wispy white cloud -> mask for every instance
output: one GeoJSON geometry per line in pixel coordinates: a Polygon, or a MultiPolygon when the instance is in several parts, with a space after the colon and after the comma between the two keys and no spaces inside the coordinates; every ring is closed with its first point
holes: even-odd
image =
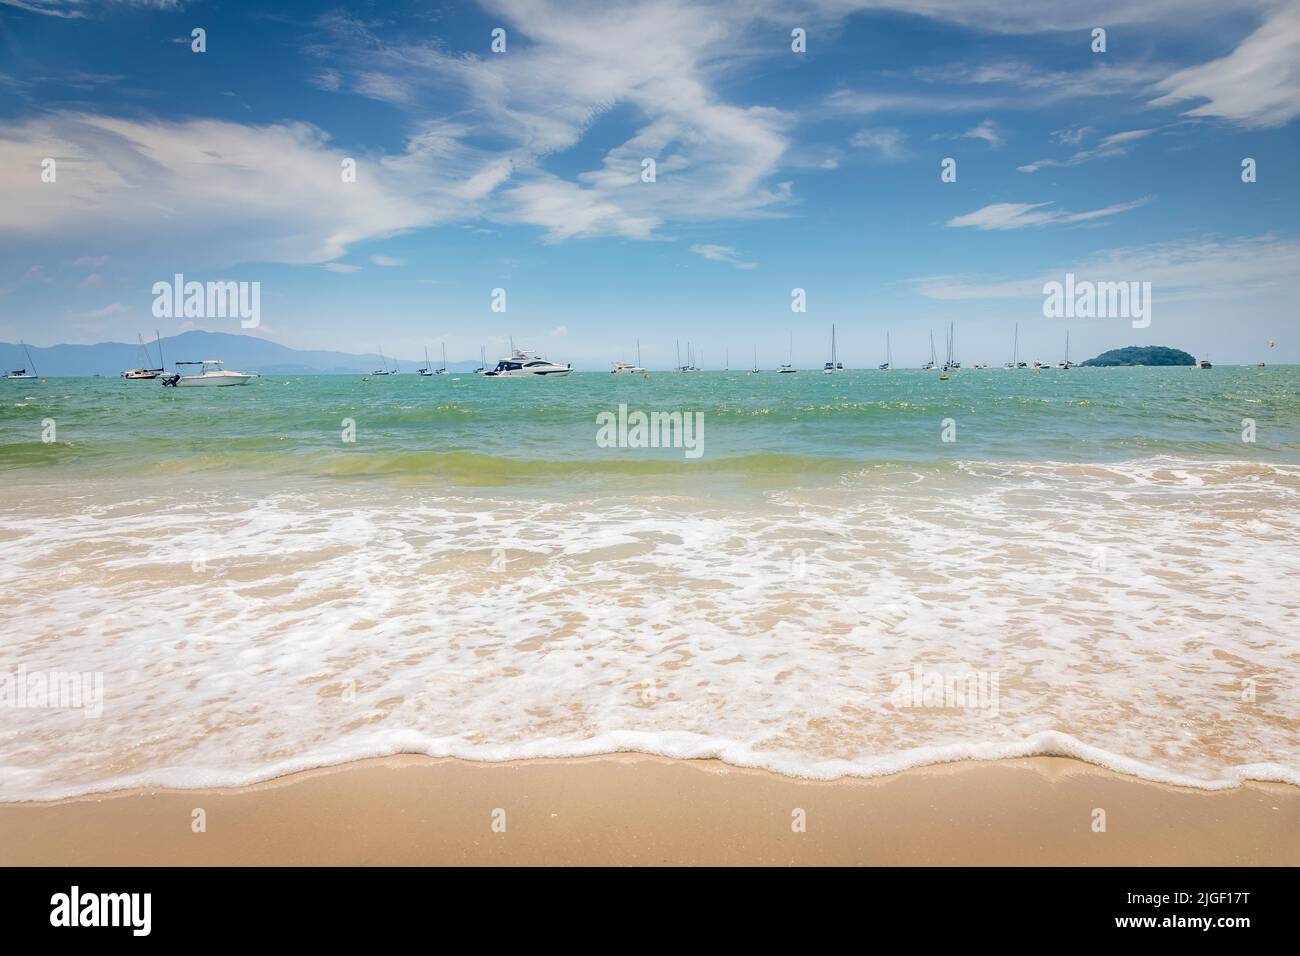
{"type": "Polygon", "coordinates": [[[997,203],[988,205],[967,214],[950,219],[946,224],[951,227],[971,227],[982,230],[1007,230],[1051,224],[1067,224],[1091,221],[1125,212],[1145,205],[1150,202],[1150,196],[1136,200],[1078,213],[1049,208],[1055,204],[1051,201],[1036,203],[997,203]]]}
{"type": "Polygon", "coordinates": [[[995,122],[990,119],[986,119],[975,127],[961,134],[961,138],[970,138],[977,139],[987,142],[992,148],[999,148],[1004,142],[1003,136],[995,122]]]}
{"type": "Polygon", "coordinates": [[[1277,127],[1300,115],[1300,5],[1288,2],[1278,4],[1267,20],[1229,55],[1211,62],[1177,71],[1155,85],[1165,94],[1151,101],[1156,106],[1181,104],[1191,100],[1205,100],[1188,111],[1186,115],[1223,118],[1248,127],[1277,127]]]}
{"type": "Polygon", "coordinates": [[[1018,166],[1017,170],[1021,172],[1032,173],[1046,167],[1068,167],[1080,165],[1098,159],[1121,157],[1127,154],[1131,144],[1154,133],[1156,129],[1135,129],[1112,134],[1104,138],[1097,146],[1076,152],[1065,160],[1045,159],[1018,166]]]}
{"type": "Polygon", "coordinates": [[[757,264],[741,258],[734,247],[714,244],[695,244],[690,247],[690,251],[709,260],[727,263],[738,269],[747,270],[756,268],[757,264]]]}
{"type": "Polygon", "coordinates": [[[388,268],[401,266],[405,264],[405,260],[385,255],[371,255],[370,260],[374,265],[388,268]]]}
{"type": "Polygon", "coordinates": [[[1254,296],[1267,296],[1278,302],[1293,301],[1300,293],[1300,241],[1282,239],[1269,235],[1228,239],[1211,237],[1106,250],[1071,261],[1063,261],[1055,268],[1019,278],[997,278],[975,275],[937,275],[910,279],[911,286],[928,298],[945,301],[1041,299],[1043,283],[1060,280],[1065,271],[1093,281],[1150,281],[1161,302],[1197,300],[1237,301],[1254,296]]]}
{"type": "Polygon", "coordinates": [[[892,127],[864,128],[855,133],[850,140],[850,145],[868,151],[884,162],[899,162],[909,157],[910,153],[907,147],[907,136],[902,130],[892,127]]]}
{"type": "Polygon", "coordinates": [[[649,239],[663,222],[771,216],[790,200],[790,184],[771,181],[787,151],[792,118],[771,107],[729,104],[718,90],[717,79],[745,57],[759,14],[738,3],[721,10],[677,1],[577,5],[543,0],[502,0],[490,6],[508,32],[509,54],[452,54],[438,42],[404,37],[391,41],[354,17],[334,13],[318,21],[323,35],[312,46],[340,75],[340,88],[394,104],[415,116],[437,114],[451,89],[470,109],[460,114],[465,141],[491,138],[503,145],[493,154],[505,162],[510,181],[494,182],[492,219],[542,226],[551,242],[600,234],[649,239]],[[607,152],[596,167],[564,177],[542,167],[546,156],[576,145],[595,121],[613,109],[626,109],[637,125],[634,134],[607,152]],[[657,162],[655,182],[641,179],[646,157],[657,162]]]}
{"type": "Polygon", "coordinates": [[[457,131],[430,124],[416,129],[400,154],[368,156],[352,155],[332,145],[323,131],[302,123],[256,126],[213,120],[136,120],[84,114],[50,113],[15,123],[0,121],[0,233],[16,238],[53,237],[102,249],[109,241],[135,255],[163,262],[183,244],[191,261],[218,267],[241,261],[324,262],[341,256],[351,244],[389,236],[402,231],[480,215],[481,179],[493,161],[481,160],[459,147],[457,131]],[[57,156],[61,170],[57,188],[31,189],[34,157],[57,156]],[[347,157],[358,163],[356,182],[345,182],[340,172],[347,157]]]}

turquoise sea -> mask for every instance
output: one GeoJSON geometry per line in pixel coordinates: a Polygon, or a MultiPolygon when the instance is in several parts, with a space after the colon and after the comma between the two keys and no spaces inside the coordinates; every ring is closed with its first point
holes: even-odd
{"type": "Polygon", "coordinates": [[[47,798],[134,785],[233,785],[366,756],[412,751],[488,760],[629,750],[720,759],[802,776],[871,775],[951,759],[1061,752],[1157,780],[1215,789],[1258,778],[1300,783],[1300,548],[1300,367],[958,370],[947,383],[926,372],[577,374],[559,379],[264,377],[245,387],[180,390],[107,378],[0,382],[0,581],[7,603],[0,657],[0,800],[47,798]],[[632,412],[679,412],[702,424],[698,459],[681,448],[607,447],[599,421],[632,412]],[[87,694],[102,685],[100,709],[25,692],[57,672],[86,675],[87,694]]]}

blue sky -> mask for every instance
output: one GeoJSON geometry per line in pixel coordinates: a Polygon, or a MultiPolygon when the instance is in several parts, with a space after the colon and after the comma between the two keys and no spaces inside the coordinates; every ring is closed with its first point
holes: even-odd
{"type": "Polygon", "coordinates": [[[798,365],[821,364],[835,322],[843,361],[856,368],[881,362],[888,329],[898,365],[918,365],[953,320],[963,361],[1005,362],[1019,321],[1022,358],[1059,359],[1067,327],[1076,361],[1121,344],[1169,344],[1225,362],[1300,361],[1297,120],[1300,104],[1300,6],[1295,1],[1222,4],[1192,0],[1121,3],[847,0],[800,3],[568,2],[289,4],[264,14],[237,4],[0,0],[0,341],[87,343],[195,327],[240,333],[233,319],[154,319],[152,284],[182,271],[187,279],[261,282],[261,335],[291,346],[416,355],[445,341],[451,360],[502,353],[508,337],[587,368],[632,355],[638,337],[647,365],[671,365],[675,340],[693,341],[705,364],[783,361],[791,330],[798,365]],[[1152,325],[1135,330],[1127,319],[1044,319],[1042,284],[1069,271],[1100,281],[1151,281],[1152,325]],[[957,182],[939,181],[943,158],[957,159],[957,182]],[[1257,160],[1258,182],[1241,182],[1242,158],[1257,160]],[[57,182],[41,182],[42,158],[57,159],[57,182]],[[794,287],[807,290],[807,313],[790,311],[794,287]],[[357,160],[357,182],[341,182],[342,159],[357,160]],[[507,312],[490,311],[492,289],[506,289],[507,312]],[[793,28],[807,31],[807,53],[791,51],[793,28]],[[506,52],[490,52],[492,29],[506,30],[506,52]],[[206,30],[207,52],[191,51],[192,28],[206,30]],[[1106,28],[1106,52],[1092,52],[1092,28],[1106,28]],[[656,159],[656,182],[641,182],[643,158],[656,159]]]}

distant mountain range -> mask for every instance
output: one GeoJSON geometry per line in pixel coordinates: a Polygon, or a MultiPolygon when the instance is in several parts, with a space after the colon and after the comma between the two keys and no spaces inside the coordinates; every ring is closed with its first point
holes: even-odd
{"type": "MultiPolygon", "coordinates": [[[[380,355],[294,349],[258,337],[206,331],[190,331],[162,339],[162,353],[165,367],[171,371],[176,361],[199,361],[212,358],[225,362],[228,368],[270,374],[363,374],[393,364],[394,358],[381,359],[380,355]]],[[[64,344],[43,348],[27,346],[31,362],[18,343],[0,343],[0,375],[12,369],[34,367],[41,377],[117,376],[123,371],[144,365],[145,359],[137,343],[106,342],[93,345],[64,344]]],[[[479,367],[481,362],[472,361],[448,362],[449,371],[467,372],[479,367]]],[[[425,363],[421,360],[397,359],[400,371],[413,373],[425,363]]],[[[146,345],[150,356],[147,367],[156,367],[158,353],[156,344],[150,340],[146,345]]],[[[431,356],[431,367],[439,367],[439,356],[431,356]]]]}

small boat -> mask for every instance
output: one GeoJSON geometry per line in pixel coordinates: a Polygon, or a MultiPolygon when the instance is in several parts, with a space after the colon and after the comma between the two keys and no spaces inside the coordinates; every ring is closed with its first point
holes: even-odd
{"type": "Polygon", "coordinates": [[[833,323],[832,328],[831,355],[831,360],[823,365],[823,374],[831,374],[843,371],[843,366],[837,359],[837,349],[835,325],[833,323]]]}
{"type": "Polygon", "coordinates": [[[955,323],[950,322],[950,327],[948,333],[946,353],[946,359],[943,368],[944,372],[961,368],[961,364],[955,357],[955,323]]]}
{"type": "Polygon", "coordinates": [[[397,364],[395,359],[393,369],[389,369],[385,358],[382,352],[382,347],[381,345],[379,353],[383,367],[381,370],[373,370],[370,376],[389,376],[398,374],[397,364]]]}
{"type": "Polygon", "coordinates": [[[933,333],[931,329],[930,334],[930,359],[920,369],[926,371],[934,370],[937,366],[935,347],[933,337],[933,333]]]}
{"type": "Polygon", "coordinates": [[[753,368],[746,374],[759,374],[760,372],[757,360],[757,350],[755,345],[754,349],[754,353],[753,368]]]}
{"type": "Polygon", "coordinates": [[[879,370],[887,371],[892,369],[892,347],[890,339],[890,335],[887,331],[887,354],[886,361],[882,364],[878,366],[879,370]]]}
{"type": "Polygon", "coordinates": [[[641,356],[639,342],[638,338],[636,347],[637,355],[637,360],[635,364],[629,363],[621,360],[612,363],[611,374],[636,373],[643,373],[647,370],[641,365],[641,356]]]}
{"type": "Polygon", "coordinates": [[[682,364],[681,359],[680,342],[678,341],[676,345],[677,362],[676,371],[681,373],[698,372],[699,368],[695,364],[692,344],[688,342],[687,347],[687,359],[686,364],[682,364]]]}
{"type": "Polygon", "coordinates": [[[1065,358],[1063,362],[1058,362],[1056,366],[1057,369],[1066,370],[1076,367],[1070,360],[1069,355],[1069,332],[1067,331],[1065,346],[1065,358]]]}
{"type": "Polygon", "coordinates": [[[150,360],[147,348],[143,343],[142,336],[138,335],[138,339],[145,361],[145,366],[122,372],[120,377],[129,380],[148,380],[155,379],[165,371],[165,364],[162,358],[160,334],[156,329],[156,338],[159,354],[159,368],[148,368],[150,360]]]}
{"type": "Polygon", "coordinates": [[[29,352],[24,342],[20,340],[20,344],[26,357],[27,366],[21,369],[9,371],[5,377],[8,380],[30,380],[39,378],[36,371],[29,352]]]}
{"type": "Polygon", "coordinates": [[[208,359],[197,362],[175,362],[175,366],[200,366],[200,373],[191,375],[183,375],[178,373],[162,376],[161,385],[172,387],[219,387],[243,385],[255,378],[260,377],[258,373],[239,372],[225,369],[222,360],[208,359]]]}
{"type": "Polygon", "coordinates": [[[1196,367],[1199,369],[1212,369],[1212,364],[1208,358],[1202,358],[1197,361],[1196,367]]]}
{"type": "Polygon", "coordinates": [[[796,373],[797,369],[793,365],[792,361],[793,339],[793,335],[791,332],[788,359],[789,360],[778,368],[778,372],[783,374],[796,373]]]}
{"type": "Polygon", "coordinates": [[[551,362],[529,350],[512,347],[511,355],[500,360],[495,368],[483,374],[487,377],[559,377],[570,374],[572,370],[571,364],[560,364],[551,362]]]}
{"type": "Polygon", "coordinates": [[[481,351],[481,364],[478,368],[474,369],[473,374],[480,375],[484,374],[486,371],[486,354],[485,347],[481,346],[480,353],[481,351]]]}
{"type": "Polygon", "coordinates": [[[1018,323],[1016,323],[1013,344],[1013,355],[1012,360],[1004,365],[1004,368],[1010,370],[1028,368],[1027,363],[1020,361],[1018,357],[1018,323]]]}

